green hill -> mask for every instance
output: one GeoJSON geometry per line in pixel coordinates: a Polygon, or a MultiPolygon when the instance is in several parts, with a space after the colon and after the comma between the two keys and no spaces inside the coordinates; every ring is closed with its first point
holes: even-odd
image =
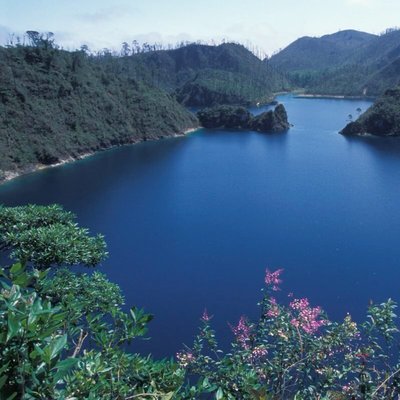
{"type": "Polygon", "coordinates": [[[0,148],[2,156],[0,160],[1,178],[5,178],[8,171],[24,172],[42,165],[54,164],[63,160],[77,158],[84,154],[119,145],[179,134],[190,128],[197,126],[197,118],[185,109],[170,95],[138,79],[122,64],[120,59],[105,57],[89,57],[83,52],[69,52],[56,49],[50,46],[20,46],[12,48],[0,48],[0,148]]]}
{"type": "Polygon", "coordinates": [[[345,135],[356,135],[371,134],[379,136],[400,136],[400,88],[387,90],[384,95],[379,98],[372,107],[359,117],[357,121],[350,123],[340,132],[345,135]]]}
{"type": "Polygon", "coordinates": [[[293,43],[272,58],[270,62],[273,66],[282,70],[293,85],[305,89],[307,93],[338,95],[360,96],[367,95],[373,96],[380,95],[387,89],[397,86],[400,81],[400,30],[388,30],[386,34],[378,36],[356,31],[344,31],[331,35],[327,35],[320,38],[302,38],[293,43]]]}
{"type": "Polygon", "coordinates": [[[164,90],[175,96],[184,105],[201,107],[222,104],[239,104],[244,105],[270,101],[274,92],[281,91],[288,88],[288,83],[275,68],[264,63],[242,45],[231,43],[227,43],[217,46],[194,44],[172,50],[161,50],[125,57],[125,62],[136,71],[137,75],[148,83],[164,90]]]}
{"type": "Polygon", "coordinates": [[[314,37],[304,37],[300,38],[272,57],[270,61],[272,65],[286,72],[294,73],[320,71],[325,69],[339,66],[358,49],[376,37],[376,36],[368,33],[351,30],[345,30],[318,38],[314,37]]]}

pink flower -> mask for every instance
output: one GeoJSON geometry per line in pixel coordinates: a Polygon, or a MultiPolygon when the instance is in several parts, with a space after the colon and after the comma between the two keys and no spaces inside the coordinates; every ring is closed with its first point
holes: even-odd
{"type": "Polygon", "coordinates": [[[283,269],[279,269],[273,272],[272,272],[267,269],[266,268],[265,282],[267,286],[272,286],[272,291],[276,291],[280,290],[279,285],[283,282],[280,278],[280,276],[283,271],[283,269]]]}
{"type": "Polygon", "coordinates": [[[249,349],[249,344],[251,331],[251,327],[244,316],[242,316],[239,321],[238,325],[235,327],[230,326],[239,344],[245,349],[249,349]]]}
{"type": "Polygon", "coordinates": [[[268,352],[266,348],[262,346],[257,346],[253,348],[250,355],[250,360],[254,362],[254,361],[258,361],[260,359],[264,357],[268,354],[268,352]]]}
{"type": "Polygon", "coordinates": [[[294,309],[295,310],[301,311],[309,307],[309,302],[307,298],[302,298],[304,299],[295,299],[289,304],[290,308],[294,309]]]}
{"type": "Polygon", "coordinates": [[[291,320],[291,324],[296,327],[300,328],[308,334],[312,334],[316,333],[321,326],[326,325],[327,321],[319,318],[322,311],[320,307],[310,307],[308,299],[304,298],[302,299],[296,299],[291,302],[289,306],[295,311],[297,312],[297,316],[296,316],[291,320]]]}
{"type": "Polygon", "coordinates": [[[212,316],[209,316],[207,310],[208,309],[204,309],[203,316],[202,314],[201,320],[204,322],[209,322],[211,320],[212,316]]]}
{"type": "Polygon", "coordinates": [[[346,384],[348,385],[345,385],[342,387],[342,391],[346,393],[347,394],[351,394],[353,391],[353,389],[350,384],[346,384]]]}
{"type": "Polygon", "coordinates": [[[279,316],[280,312],[276,299],[273,297],[271,297],[269,301],[270,301],[270,307],[268,311],[266,312],[266,316],[271,318],[275,318],[279,316]]]}

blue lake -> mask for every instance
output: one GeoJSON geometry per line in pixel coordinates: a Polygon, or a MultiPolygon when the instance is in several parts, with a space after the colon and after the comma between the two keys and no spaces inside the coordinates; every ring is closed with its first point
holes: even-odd
{"type": "Polygon", "coordinates": [[[231,336],[227,322],[235,323],[241,314],[255,317],[266,268],[285,268],[283,290],[279,296],[286,302],[288,292],[308,297],[313,305],[321,305],[332,319],[343,318],[349,311],[357,320],[364,317],[369,300],[380,302],[390,297],[400,301],[400,211],[400,140],[376,138],[345,138],[337,133],[347,122],[349,113],[356,116],[358,106],[364,111],[371,103],[364,101],[314,99],[297,99],[289,95],[278,97],[287,109],[290,121],[294,126],[288,133],[272,135],[248,132],[201,130],[188,136],[120,148],[68,165],[25,176],[0,187],[0,202],[7,205],[60,203],[77,214],[79,222],[93,231],[105,234],[111,257],[99,268],[122,287],[128,305],[137,305],[156,315],[149,332],[150,341],[136,343],[135,348],[159,356],[171,355],[182,347],[182,343],[191,344],[204,308],[214,315],[214,323],[220,337],[226,342],[231,336]]]}

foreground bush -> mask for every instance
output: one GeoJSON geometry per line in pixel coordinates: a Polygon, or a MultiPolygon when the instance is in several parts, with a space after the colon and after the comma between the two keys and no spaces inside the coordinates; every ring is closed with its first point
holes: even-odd
{"type": "Polygon", "coordinates": [[[184,382],[184,372],[176,363],[169,361],[159,361],[126,352],[126,346],[136,338],[144,336],[152,316],[134,307],[124,312],[124,299],[118,286],[108,281],[105,276],[97,272],[90,274],[75,274],[69,269],[57,269],[53,267],[78,264],[91,266],[101,261],[107,254],[102,236],[91,237],[87,230],[78,227],[74,221],[74,216],[58,206],[41,207],[36,206],[10,208],[0,207],[0,242],[5,253],[24,260],[0,269],[0,400],[23,399],[124,399],[130,396],[171,399],[184,382]]]}
{"type": "Polygon", "coordinates": [[[220,350],[211,325],[211,318],[206,311],[200,320],[202,324],[193,346],[177,354],[178,362],[190,374],[200,377],[200,385],[207,391],[215,393],[215,399],[396,399],[400,392],[400,377],[398,344],[399,332],[394,323],[396,304],[391,300],[382,304],[370,306],[368,310],[368,321],[362,324],[356,324],[348,314],[342,323],[329,321],[320,307],[312,307],[306,298],[298,299],[289,294],[289,299],[286,305],[279,304],[275,296],[280,291],[282,269],[272,272],[267,270],[265,278],[266,287],[263,291],[263,297],[260,303],[260,318],[254,322],[242,317],[236,326],[231,327],[234,337],[231,349],[227,354],[220,350]]]}

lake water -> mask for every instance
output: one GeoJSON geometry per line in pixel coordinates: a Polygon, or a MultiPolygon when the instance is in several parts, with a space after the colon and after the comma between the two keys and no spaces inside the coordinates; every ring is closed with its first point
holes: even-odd
{"type": "Polygon", "coordinates": [[[22,177],[0,188],[0,202],[9,205],[32,203],[60,203],[77,214],[81,224],[106,235],[111,257],[99,268],[121,286],[126,296],[127,304],[139,306],[156,315],[150,326],[150,342],[137,342],[136,348],[160,356],[171,355],[182,347],[182,343],[191,344],[204,308],[214,315],[214,323],[220,337],[226,342],[231,335],[227,322],[235,323],[241,314],[255,317],[266,268],[285,268],[281,299],[286,301],[288,292],[308,297],[313,305],[321,305],[332,319],[341,318],[349,311],[357,320],[363,318],[369,300],[380,302],[390,297],[400,300],[400,262],[400,140],[376,138],[345,138],[337,133],[359,106],[364,111],[371,103],[363,101],[312,99],[296,99],[289,95],[278,98],[287,108],[290,121],[294,126],[288,133],[271,135],[249,132],[202,130],[188,136],[115,149],[75,163],[22,177]]]}

